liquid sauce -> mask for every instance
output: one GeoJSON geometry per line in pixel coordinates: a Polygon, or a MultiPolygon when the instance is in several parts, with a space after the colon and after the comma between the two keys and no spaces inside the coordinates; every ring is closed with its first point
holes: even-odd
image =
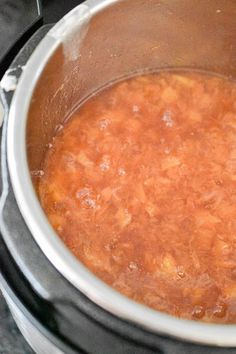
{"type": "Polygon", "coordinates": [[[76,111],[53,140],[53,146],[48,150],[44,165],[44,175],[40,178],[39,191],[41,203],[52,225],[68,247],[93,273],[120,292],[136,301],[158,310],[183,318],[222,323],[236,323],[236,84],[223,78],[202,73],[186,72],[163,72],[154,74],[141,75],[118,83],[93,96],[76,111]]]}

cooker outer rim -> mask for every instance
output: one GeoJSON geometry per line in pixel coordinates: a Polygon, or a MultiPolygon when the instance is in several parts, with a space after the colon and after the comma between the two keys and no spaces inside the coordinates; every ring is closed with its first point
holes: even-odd
{"type": "MultiPolygon", "coordinates": [[[[136,323],[153,332],[197,343],[230,347],[236,347],[236,339],[235,335],[236,325],[226,325],[208,324],[180,319],[153,310],[135,302],[123,296],[105,284],[84,267],[69,251],[55,233],[42,210],[35,194],[27,164],[25,137],[27,114],[32,94],[38,79],[50,57],[59,45],[61,39],[55,35],[68,18],[67,14],[45,37],[35,51],[26,66],[17,86],[10,109],[7,136],[7,155],[11,181],[19,208],[34,238],[44,253],[59,272],[90,299],[111,313],[123,319],[136,323]],[[16,119],[20,115],[22,119],[16,119]]],[[[70,19],[80,11],[85,5],[92,15],[101,10],[106,6],[118,0],[88,0],[83,5],[79,5],[69,13],[70,19]]]]}

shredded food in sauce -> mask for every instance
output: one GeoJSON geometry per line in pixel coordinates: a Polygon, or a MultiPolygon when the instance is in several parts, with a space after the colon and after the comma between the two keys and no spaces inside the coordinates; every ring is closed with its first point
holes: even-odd
{"type": "Polygon", "coordinates": [[[236,86],[234,82],[221,77],[203,73],[174,71],[136,76],[108,87],[86,101],[71,117],[56,135],[46,155],[38,191],[42,205],[52,225],[70,250],[97,276],[120,292],[132,299],[153,308],[179,317],[217,323],[236,323],[236,86]]]}

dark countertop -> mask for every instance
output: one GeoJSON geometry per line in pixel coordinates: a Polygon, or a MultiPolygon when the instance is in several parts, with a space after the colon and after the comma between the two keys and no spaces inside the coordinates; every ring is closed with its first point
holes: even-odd
{"type": "Polygon", "coordinates": [[[33,352],[23,337],[20,333],[10,313],[6,303],[0,291],[0,354],[33,354],[33,352]]]}

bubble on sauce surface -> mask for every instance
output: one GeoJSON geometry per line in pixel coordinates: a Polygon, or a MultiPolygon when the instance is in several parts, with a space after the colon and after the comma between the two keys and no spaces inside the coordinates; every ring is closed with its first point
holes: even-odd
{"type": "Polygon", "coordinates": [[[131,261],[128,266],[128,268],[132,271],[137,271],[139,268],[137,263],[132,261],[131,261]]]}
{"type": "Polygon", "coordinates": [[[44,171],[42,170],[33,170],[32,172],[31,170],[31,175],[34,177],[39,177],[39,178],[44,176],[44,171]]]}
{"type": "Polygon", "coordinates": [[[82,201],[82,205],[87,208],[92,209],[94,209],[96,206],[96,201],[94,199],[87,197],[89,198],[84,198],[82,201]]]}
{"type": "Polygon", "coordinates": [[[221,318],[225,316],[227,311],[227,305],[224,303],[220,303],[216,305],[213,310],[213,315],[216,317],[221,318]]]}
{"type": "Polygon", "coordinates": [[[109,162],[107,161],[102,162],[99,166],[100,168],[103,172],[104,172],[109,170],[110,166],[109,162]]]}
{"type": "Polygon", "coordinates": [[[103,119],[99,121],[99,124],[100,130],[105,130],[110,124],[111,123],[109,119],[103,119]]]}
{"type": "Polygon", "coordinates": [[[76,192],[76,197],[77,199],[81,199],[84,198],[84,197],[89,195],[91,191],[90,190],[89,188],[84,188],[76,192]]]}
{"type": "Polygon", "coordinates": [[[185,278],[186,274],[183,267],[182,266],[178,266],[180,267],[177,267],[177,274],[181,279],[185,278]]]}
{"type": "Polygon", "coordinates": [[[199,305],[195,306],[192,312],[192,314],[193,318],[198,319],[202,319],[204,317],[205,313],[205,308],[203,306],[199,305]]]}
{"type": "Polygon", "coordinates": [[[172,118],[172,113],[170,111],[166,111],[162,116],[161,120],[165,123],[166,126],[170,128],[173,127],[174,123],[173,119],[172,118]]]}
{"type": "Polygon", "coordinates": [[[54,146],[53,145],[52,143],[48,143],[47,145],[46,143],[46,148],[50,149],[54,146]]]}
{"type": "Polygon", "coordinates": [[[105,250],[110,252],[115,248],[115,244],[112,242],[110,242],[104,245],[105,250]]]}
{"type": "Polygon", "coordinates": [[[61,131],[63,129],[63,125],[61,124],[57,124],[59,125],[56,125],[55,129],[57,133],[61,131]]]}
{"type": "Polygon", "coordinates": [[[138,105],[134,105],[132,106],[132,110],[135,114],[136,113],[140,112],[140,107],[138,105]]]}
{"type": "Polygon", "coordinates": [[[63,228],[60,224],[57,228],[57,230],[60,234],[63,230],[63,228]]]}
{"type": "Polygon", "coordinates": [[[119,168],[118,171],[119,176],[125,176],[126,174],[126,172],[124,168],[119,168]]]}

